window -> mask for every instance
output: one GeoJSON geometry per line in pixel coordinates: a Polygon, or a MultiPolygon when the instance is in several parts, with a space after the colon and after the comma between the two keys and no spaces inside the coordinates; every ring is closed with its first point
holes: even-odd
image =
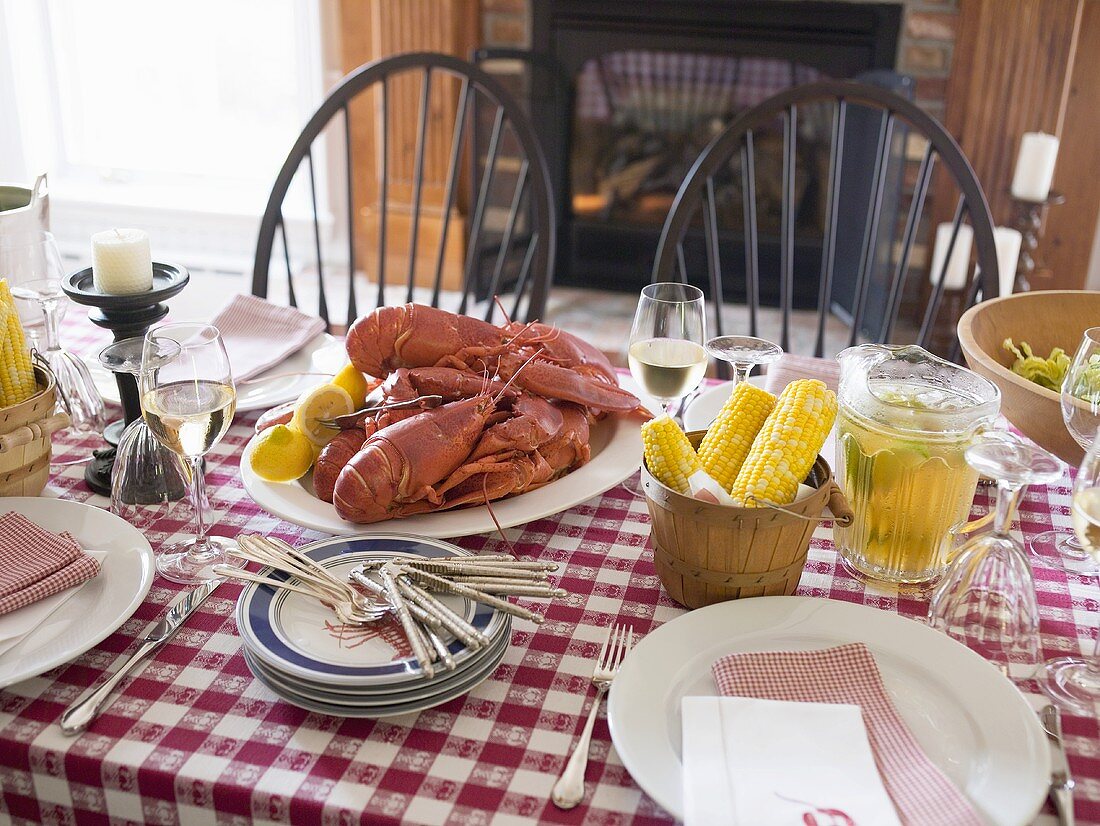
{"type": "Polygon", "coordinates": [[[255,240],[255,226],[281,162],[322,95],[320,13],[318,0],[95,0],[46,0],[39,2],[0,0],[0,111],[16,113],[0,130],[0,179],[28,181],[41,169],[49,172],[54,227],[63,241],[86,245],[89,231],[121,223],[149,228],[152,235],[187,234],[187,245],[209,254],[249,255],[255,240]]]}

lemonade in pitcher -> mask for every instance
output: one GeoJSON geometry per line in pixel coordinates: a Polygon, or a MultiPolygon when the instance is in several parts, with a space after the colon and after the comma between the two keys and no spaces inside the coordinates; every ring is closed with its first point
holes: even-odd
{"type": "Polygon", "coordinates": [[[837,467],[839,480],[855,517],[848,527],[834,527],[836,546],[847,563],[865,576],[896,583],[920,583],[936,578],[946,566],[945,551],[951,528],[968,517],[978,475],[965,461],[964,450],[975,434],[989,426],[999,407],[999,392],[990,382],[963,368],[937,358],[921,348],[865,345],[841,352],[842,373],[837,424],[837,467]]]}

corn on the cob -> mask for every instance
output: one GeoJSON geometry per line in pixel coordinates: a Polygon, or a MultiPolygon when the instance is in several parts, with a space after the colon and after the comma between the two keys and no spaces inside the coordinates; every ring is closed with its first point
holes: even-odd
{"type": "Polygon", "coordinates": [[[21,402],[34,395],[37,389],[30,352],[28,348],[15,304],[5,279],[0,279],[0,408],[21,402]]]}
{"type": "Polygon", "coordinates": [[[698,456],[681,428],[666,413],[644,424],[641,429],[645,459],[650,473],[663,484],[682,494],[690,495],[690,488],[686,478],[701,467],[698,456]]]}
{"type": "Polygon", "coordinates": [[[757,435],[777,402],[774,395],[743,380],[736,386],[717,417],[708,429],[700,444],[698,453],[703,469],[727,491],[731,489],[757,435]]]}
{"type": "Polygon", "coordinates": [[[820,380],[803,379],[790,382],[779,398],[775,408],[762,427],[730,492],[735,501],[744,506],[784,505],[794,501],[798,486],[808,474],[835,420],[837,406],[836,395],[820,380]]]}

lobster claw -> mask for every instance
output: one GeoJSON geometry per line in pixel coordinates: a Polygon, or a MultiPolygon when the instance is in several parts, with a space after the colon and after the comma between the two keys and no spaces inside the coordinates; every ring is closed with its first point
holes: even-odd
{"type": "MultiPolygon", "coordinates": [[[[534,360],[515,376],[516,383],[528,392],[547,398],[576,403],[598,411],[613,413],[638,413],[648,418],[652,417],[638,398],[627,390],[586,373],[541,360],[534,360]]],[[[500,374],[505,375],[514,375],[523,362],[518,356],[507,355],[500,358],[500,374]]]]}

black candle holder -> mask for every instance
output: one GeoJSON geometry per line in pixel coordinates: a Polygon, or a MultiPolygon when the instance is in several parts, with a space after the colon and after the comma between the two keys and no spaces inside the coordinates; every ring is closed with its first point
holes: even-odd
{"type": "MultiPolygon", "coordinates": [[[[148,329],[167,315],[169,309],[163,302],[177,295],[189,283],[189,273],[182,267],[172,264],[153,262],[153,288],[140,293],[117,295],[102,292],[95,286],[91,267],[67,275],[62,284],[63,291],[75,303],[92,307],[88,317],[97,326],[111,331],[116,342],[135,337],[143,337],[148,329]]],[[[85,471],[85,481],[94,492],[108,497],[111,492],[111,482],[116,446],[125,427],[141,416],[140,401],[136,377],[128,373],[115,373],[124,417],[107,425],[102,435],[111,447],[95,451],[85,471]]]]}
{"type": "Polygon", "coordinates": [[[1022,238],[1021,252],[1016,273],[1016,284],[1018,292],[1031,290],[1031,279],[1038,271],[1042,270],[1034,253],[1038,246],[1038,234],[1043,222],[1043,211],[1046,207],[1059,205],[1065,202],[1065,195],[1051,191],[1046,198],[1040,201],[1018,198],[1010,193],[1010,197],[1014,207],[1014,226],[1021,232],[1022,238]]]}

